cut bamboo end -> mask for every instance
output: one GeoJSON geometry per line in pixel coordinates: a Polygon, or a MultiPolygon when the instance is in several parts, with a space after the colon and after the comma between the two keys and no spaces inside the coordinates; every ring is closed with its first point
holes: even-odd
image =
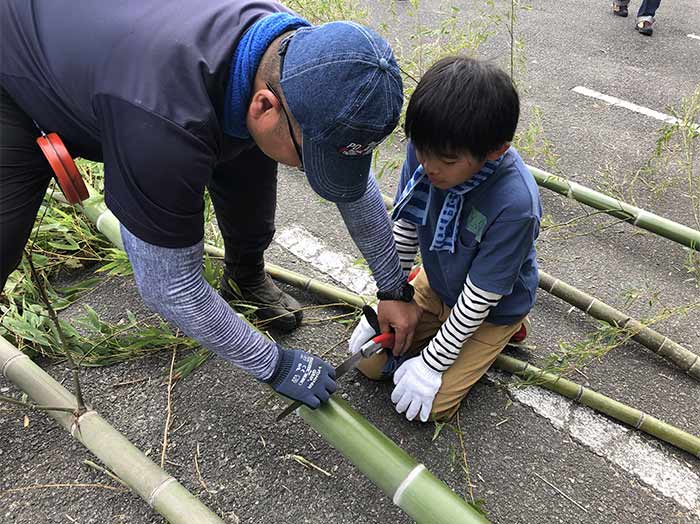
{"type": "MultiPolygon", "coordinates": [[[[47,411],[48,415],[93,453],[127,485],[172,524],[223,524],[222,520],[182,486],[179,482],[153,463],[121,434],[117,431],[94,410],[88,410],[77,418],[71,413],[60,411],[47,411]]],[[[73,408],[77,406],[76,398],[56,381],[4,338],[0,337],[0,367],[5,377],[28,395],[34,402],[59,407],[73,408]]]]}

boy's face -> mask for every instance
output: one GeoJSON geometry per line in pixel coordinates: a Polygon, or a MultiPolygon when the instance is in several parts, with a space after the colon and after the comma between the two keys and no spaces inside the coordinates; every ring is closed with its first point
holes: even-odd
{"type": "Polygon", "coordinates": [[[418,160],[423,167],[426,174],[431,184],[440,189],[449,189],[467,181],[473,177],[484,165],[486,161],[477,161],[468,153],[454,157],[450,156],[446,157],[429,154],[416,150],[416,155],[418,160]]]}

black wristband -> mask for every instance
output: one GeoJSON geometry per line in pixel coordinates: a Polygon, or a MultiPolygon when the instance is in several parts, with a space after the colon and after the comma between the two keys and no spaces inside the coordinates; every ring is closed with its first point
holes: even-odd
{"type": "Polygon", "coordinates": [[[412,302],[414,294],[414,287],[407,282],[405,282],[402,286],[393,290],[385,291],[379,291],[376,295],[379,300],[394,300],[406,302],[412,302]]]}

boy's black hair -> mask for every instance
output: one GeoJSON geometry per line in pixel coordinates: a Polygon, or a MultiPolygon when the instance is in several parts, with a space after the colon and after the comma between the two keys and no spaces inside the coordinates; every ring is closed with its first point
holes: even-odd
{"type": "Polygon", "coordinates": [[[513,139],[519,116],[519,99],[518,94],[509,76],[495,65],[463,56],[450,56],[437,61],[422,77],[408,104],[405,123],[405,134],[411,139],[417,150],[439,156],[456,156],[469,152],[476,160],[481,161],[490,153],[513,139]]]}

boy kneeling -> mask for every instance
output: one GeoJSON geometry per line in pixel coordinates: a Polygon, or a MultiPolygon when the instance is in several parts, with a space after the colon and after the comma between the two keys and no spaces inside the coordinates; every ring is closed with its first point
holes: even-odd
{"type": "MultiPolygon", "coordinates": [[[[405,129],[409,142],[393,211],[394,235],[404,271],[410,271],[419,248],[423,267],[413,280],[415,305],[421,312],[411,348],[402,355],[381,353],[358,364],[361,372],[373,380],[393,378],[395,386],[391,397],[398,411],[412,421],[419,414],[422,421],[451,419],[474,384],[482,377],[514,334],[520,331],[533,305],[538,283],[535,242],[539,232],[541,209],[537,185],[518,153],[510,145],[519,119],[519,97],[509,76],[493,65],[465,57],[448,57],[437,62],[425,73],[412,96],[407,109],[405,129]]],[[[350,350],[354,352],[375,333],[364,317],[351,337],[350,350]]]]}

